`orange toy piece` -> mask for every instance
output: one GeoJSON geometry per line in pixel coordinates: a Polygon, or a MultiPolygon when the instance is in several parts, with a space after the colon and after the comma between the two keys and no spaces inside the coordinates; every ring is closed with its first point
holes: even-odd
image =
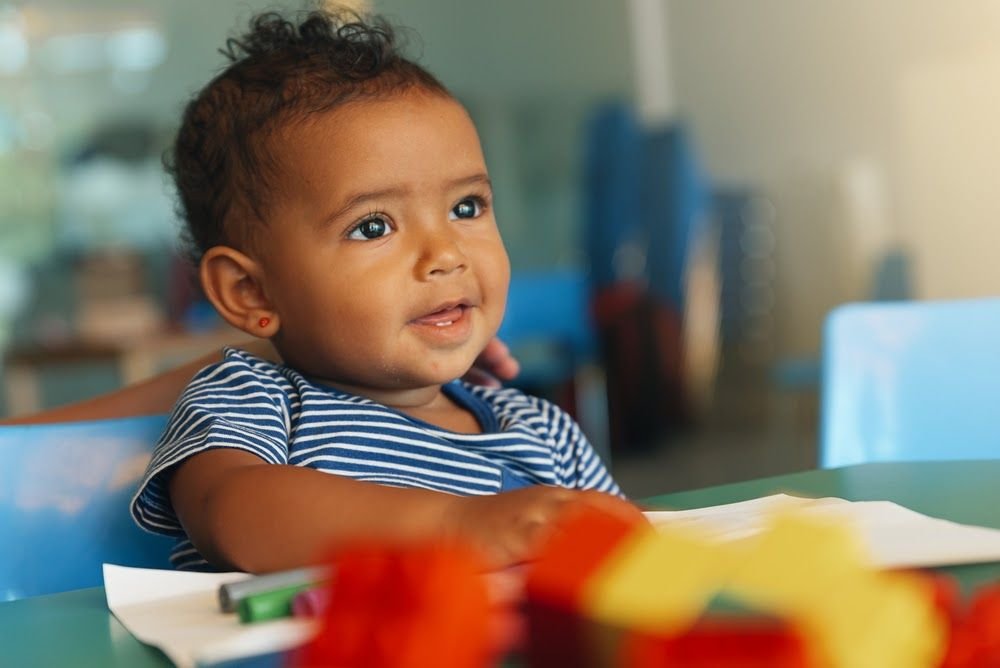
{"type": "Polygon", "coordinates": [[[383,546],[359,547],[343,551],[335,561],[336,575],[329,606],[323,619],[321,632],[293,658],[293,665],[306,666],[421,668],[432,666],[443,668],[481,668],[493,661],[489,624],[492,611],[483,575],[487,566],[473,549],[457,545],[423,545],[391,548],[383,546]]]}
{"type": "Polygon", "coordinates": [[[565,512],[534,562],[529,565],[525,585],[526,601],[525,610],[530,630],[526,652],[529,665],[542,667],[553,666],[585,666],[593,662],[588,637],[600,633],[581,616],[582,592],[589,578],[623,540],[638,531],[652,531],[651,527],[629,518],[586,504],[577,504],[565,512]]]}
{"type": "Polygon", "coordinates": [[[806,642],[792,625],[775,619],[753,618],[723,619],[712,618],[702,620],[681,634],[670,636],[662,636],[638,633],[629,634],[623,642],[616,665],[625,668],[806,668],[817,665],[810,659],[806,642]]]}
{"type": "Polygon", "coordinates": [[[952,632],[947,655],[942,663],[942,668],[1000,668],[1000,584],[994,584],[977,590],[965,615],[952,626],[952,632]]]}
{"type": "Polygon", "coordinates": [[[581,591],[589,576],[597,569],[620,542],[635,531],[651,531],[652,527],[632,518],[609,512],[589,504],[576,504],[565,511],[552,534],[527,570],[526,591],[530,599],[543,601],[551,605],[574,609],[581,603],[581,591]]]}

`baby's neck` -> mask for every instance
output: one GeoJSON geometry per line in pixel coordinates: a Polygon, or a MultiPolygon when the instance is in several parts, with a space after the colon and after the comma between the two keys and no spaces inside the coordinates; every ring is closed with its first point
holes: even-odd
{"type": "Polygon", "coordinates": [[[367,398],[400,411],[419,410],[426,409],[436,405],[444,398],[441,386],[437,385],[410,389],[382,389],[365,386],[357,386],[345,383],[326,380],[322,383],[348,393],[367,398]]]}
{"type": "Polygon", "coordinates": [[[462,433],[481,433],[482,429],[475,417],[468,411],[451,400],[442,390],[441,386],[437,385],[414,389],[398,390],[382,390],[365,387],[358,387],[325,381],[325,384],[345,392],[367,398],[415,418],[446,429],[462,433]]]}

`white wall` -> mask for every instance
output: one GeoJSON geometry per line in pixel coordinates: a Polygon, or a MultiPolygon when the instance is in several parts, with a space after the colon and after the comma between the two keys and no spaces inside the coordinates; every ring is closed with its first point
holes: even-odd
{"type": "Polygon", "coordinates": [[[942,2],[938,0],[668,0],[669,24],[679,110],[691,125],[710,172],[722,181],[761,187],[777,207],[779,350],[789,354],[816,350],[822,316],[833,304],[866,295],[870,259],[876,249],[897,238],[914,252],[918,296],[955,297],[1000,293],[1000,263],[993,261],[993,249],[1000,247],[1000,130],[1000,2],[989,0],[942,2]]]}

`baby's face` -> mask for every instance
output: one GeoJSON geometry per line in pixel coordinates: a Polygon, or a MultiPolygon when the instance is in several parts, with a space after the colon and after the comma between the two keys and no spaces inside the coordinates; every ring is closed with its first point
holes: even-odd
{"type": "Polygon", "coordinates": [[[354,102],[289,128],[278,142],[284,176],[260,247],[266,293],[275,306],[281,328],[274,341],[287,362],[305,373],[351,391],[419,389],[443,383],[463,375],[501,324],[509,278],[508,259],[494,219],[491,189],[477,133],[465,110],[455,100],[415,90],[388,98],[354,102]]]}

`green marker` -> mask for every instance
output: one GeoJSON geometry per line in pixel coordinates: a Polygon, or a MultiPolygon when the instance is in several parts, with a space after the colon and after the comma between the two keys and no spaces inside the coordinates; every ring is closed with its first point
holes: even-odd
{"type": "Polygon", "coordinates": [[[250,623],[292,616],[292,602],[297,594],[315,586],[312,582],[284,587],[251,595],[240,600],[237,605],[239,618],[242,623],[250,623]]]}
{"type": "Polygon", "coordinates": [[[235,612],[238,607],[239,601],[248,596],[271,591],[286,587],[305,584],[320,584],[329,580],[331,576],[331,569],[324,567],[306,567],[254,576],[221,585],[218,592],[220,607],[223,612],[235,612]]]}

